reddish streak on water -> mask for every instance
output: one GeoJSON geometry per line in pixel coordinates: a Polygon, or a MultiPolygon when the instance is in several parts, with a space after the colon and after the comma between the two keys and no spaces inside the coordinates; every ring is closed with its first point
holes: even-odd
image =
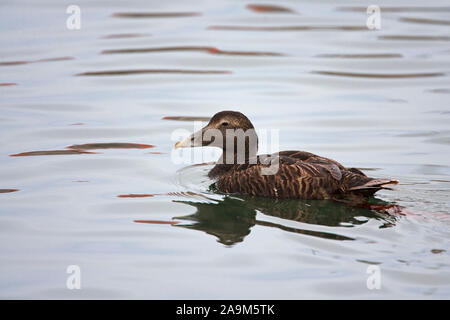
{"type": "Polygon", "coordinates": [[[17,189],[0,189],[0,193],[8,193],[20,191],[17,189]]]}
{"type": "Polygon", "coordinates": [[[9,82],[5,83],[0,83],[0,86],[13,86],[18,84],[16,83],[9,82]]]}
{"type": "Polygon", "coordinates": [[[429,217],[449,219],[449,215],[445,213],[434,212],[430,212],[416,211],[399,205],[391,204],[387,205],[379,204],[372,204],[366,203],[364,204],[358,204],[357,207],[359,207],[377,211],[378,212],[390,215],[414,216],[429,217]]]}
{"type": "Polygon", "coordinates": [[[69,125],[75,126],[84,125],[84,123],[78,122],[79,123],[73,123],[69,125]]]}
{"type": "Polygon", "coordinates": [[[122,194],[124,195],[119,195],[116,197],[123,198],[135,198],[152,197],[156,195],[153,194],[122,194]]]}
{"type": "Polygon", "coordinates": [[[153,145],[144,144],[128,143],[92,143],[88,144],[72,145],[65,148],[74,149],[127,149],[131,148],[138,149],[152,148],[155,146],[153,145]]]}
{"type": "Polygon", "coordinates": [[[360,206],[362,207],[384,213],[392,215],[397,214],[404,215],[403,212],[404,207],[397,205],[389,204],[391,205],[371,204],[364,204],[360,206]]]}
{"type": "Polygon", "coordinates": [[[156,224],[165,224],[174,225],[180,223],[176,221],[169,221],[151,220],[134,220],[135,223],[139,223],[156,224]]]}
{"type": "Polygon", "coordinates": [[[97,154],[94,152],[90,152],[82,150],[74,149],[70,150],[57,150],[37,151],[26,152],[15,154],[10,155],[11,157],[26,156],[32,156],[53,155],[58,155],[79,154],[97,154]]]}
{"type": "Polygon", "coordinates": [[[285,12],[294,12],[294,11],[288,8],[283,7],[279,6],[271,5],[253,4],[249,4],[248,6],[247,4],[247,8],[255,12],[261,13],[262,12],[278,12],[276,13],[285,12]]]}
{"type": "Polygon", "coordinates": [[[60,61],[67,60],[71,60],[75,58],[73,57],[68,56],[66,57],[48,58],[35,60],[31,60],[15,61],[0,62],[0,66],[20,65],[25,64],[35,63],[44,62],[60,61]]]}
{"type": "Polygon", "coordinates": [[[191,116],[166,116],[162,118],[162,120],[166,120],[183,121],[209,121],[210,119],[210,117],[191,116]]]}

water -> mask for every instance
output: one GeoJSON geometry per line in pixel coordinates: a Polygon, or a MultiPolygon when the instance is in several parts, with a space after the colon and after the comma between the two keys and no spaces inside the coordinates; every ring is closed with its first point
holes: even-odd
{"type": "Polygon", "coordinates": [[[367,30],[365,4],[351,1],[277,1],[278,10],[251,6],[245,1],[76,1],[81,9],[81,30],[66,29],[66,2],[42,1],[3,1],[0,5],[0,134],[0,238],[0,298],[289,298],[450,298],[449,226],[450,142],[449,118],[450,86],[449,5],[444,1],[428,1],[426,7],[419,1],[378,2],[382,7],[380,31],[367,30]],[[371,176],[401,180],[395,190],[379,192],[376,200],[403,206],[405,215],[388,215],[324,201],[279,201],[221,196],[210,190],[206,174],[211,165],[190,166],[172,162],[172,132],[177,129],[193,130],[193,119],[206,119],[224,108],[244,112],[258,129],[280,129],[280,150],[302,149],[335,159],[347,166],[364,168],[371,176]],[[81,269],[81,290],[67,290],[67,266],[78,265],[81,269]],[[381,289],[369,290],[367,268],[372,265],[380,267],[381,289]],[[84,151],[66,146],[81,145],[84,151]]]}

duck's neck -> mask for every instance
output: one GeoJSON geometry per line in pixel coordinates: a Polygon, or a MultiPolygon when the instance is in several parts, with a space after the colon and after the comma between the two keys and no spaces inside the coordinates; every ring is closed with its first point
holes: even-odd
{"type": "Polygon", "coordinates": [[[237,165],[244,164],[249,164],[254,163],[257,155],[257,144],[252,149],[247,142],[244,150],[239,152],[237,147],[235,145],[233,152],[229,152],[228,150],[224,149],[222,154],[218,160],[216,165],[212,168],[208,175],[211,178],[216,178],[221,176],[226,173],[237,165]]]}

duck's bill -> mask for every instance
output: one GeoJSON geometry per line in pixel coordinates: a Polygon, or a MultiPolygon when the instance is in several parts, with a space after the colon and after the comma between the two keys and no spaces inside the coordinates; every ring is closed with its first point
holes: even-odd
{"type": "Polygon", "coordinates": [[[202,142],[201,138],[202,134],[202,131],[197,131],[199,132],[194,133],[182,140],[177,142],[175,145],[175,149],[182,148],[190,148],[195,147],[202,146],[202,142]]]}
{"type": "Polygon", "coordinates": [[[180,141],[176,142],[175,147],[175,149],[182,148],[190,148],[191,146],[191,141],[190,137],[187,137],[187,138],[180,141]]]}

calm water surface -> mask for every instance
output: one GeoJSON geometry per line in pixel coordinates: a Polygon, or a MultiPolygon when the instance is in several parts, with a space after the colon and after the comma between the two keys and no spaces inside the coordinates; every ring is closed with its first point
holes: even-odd
{"type": "MultiPolygon", "coordinates": [[[[28,1],[3,1],[0,5],[0,298],[258,298],[450,298],[450,204],[449,200],[450,182],[450,7],[447,1],[414,1],[376,2],[382,6],[381,30],[371,31],[366,28],[365,1],[276,1],[272,2],[220,1],[76,1],[81,9],[81,30],[66,29],[68,2],[52,0],[28,1]],[[402,214],[388,215],[366,209],[357,209],[326,201],[303,201],[226,197],[211,191],[206,174],[211,165],[191,165],[173,162],[173,131],[179,129],[194,130],[194,119],[204,120],[222,109],[238,110],[246,114],[258,129],[279,129],[280,150],[302,149],[338,160],[345,165],[362,168],[371,176],[401,180],[393,191],[382,191],[371,201],[393,203],[404,207],[402,214]],[[81,267],[81,290],[66,289],[66,267],[75,264],[81,267]],[[369,290],[366,284],[370,264],[381,267],[381,290],[369,290]]],[[[211,150],[205,150],[205,161],[215,160],[211,150]]]]}

